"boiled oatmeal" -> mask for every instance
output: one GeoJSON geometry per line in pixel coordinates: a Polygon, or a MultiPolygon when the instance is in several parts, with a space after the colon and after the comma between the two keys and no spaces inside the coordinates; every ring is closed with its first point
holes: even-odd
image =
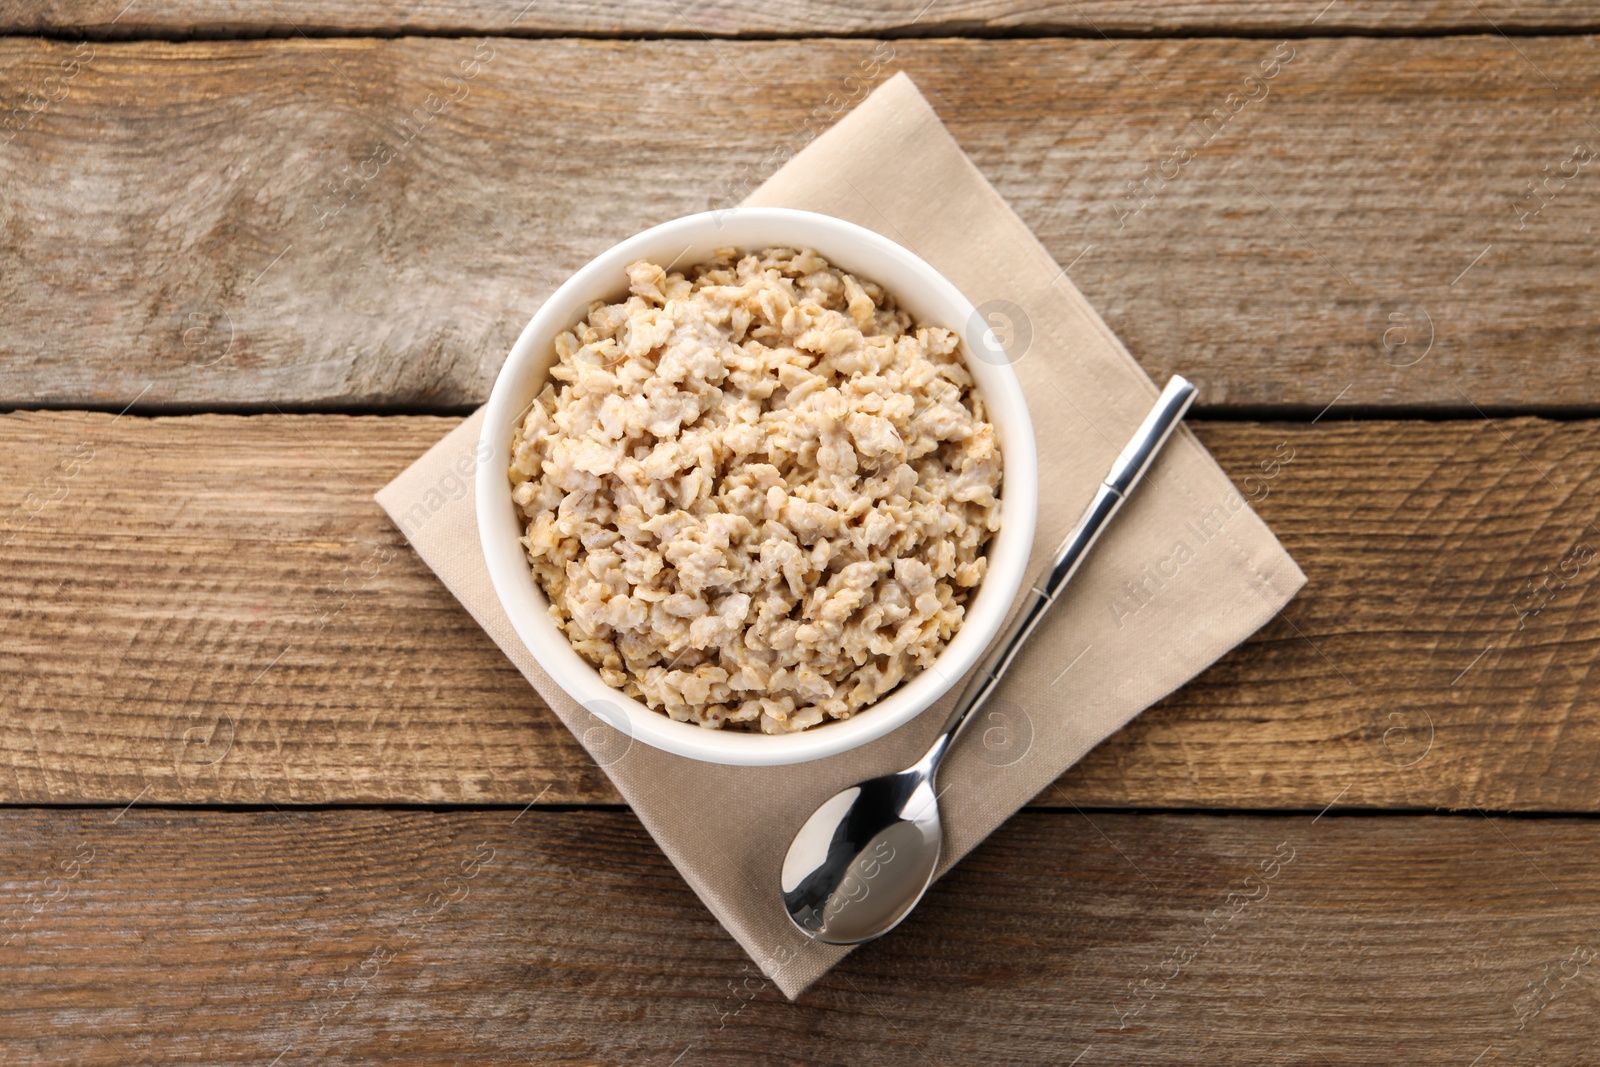
{"type": "Polygon", "coordinates": [[[814,252],[775,248],[743,256],[732,249],[681,273],[642,260],[628,267],[629,297],[617,304],[594,303],[583,321],[556,338],[557,365],[514,436],[510,477],[525,526],[523,545],[556,624],[609,684],[673,718],[706,726],[786,733],[849,717],[934,662],[957,628],[986,570],[985,546],[998,528],[1001,452],[976,386],[960,355],[958,334],[916,324],[876,285],[831,266],[814,252]]]}

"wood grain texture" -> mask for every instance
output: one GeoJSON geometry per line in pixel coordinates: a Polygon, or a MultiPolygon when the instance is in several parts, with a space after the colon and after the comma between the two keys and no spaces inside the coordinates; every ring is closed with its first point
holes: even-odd
{"type": "MultiPolygon", "coordinates": [[[[412,554],[369,496],[454,424],[436,417],[210,416],[146,419],[93,413],[0,416],[0,446],[14,473],[0,493],[0,602],[7,606],[0,643],[0,798],[12,803],[497,804],[617,802],[605,779],[469,617],[412,554]]],[[[1198,432],[1309,576],[1308,587],[1256,637],[1109,740],[1038,800],[1048,805],[1322,809],[1325,805],[1593,812],[1600,796],[1600,729],[1590,712],[1600,641],[1594,578],[1600,565],[1600,422],[1517,420],[1441,422],[1198,423],[1198,432]]]]}
{"type": "Polygon", "coordinates": [[[0,812],[0,941],[0,1031],[10,1066],[130,1064],[722,1064],[1212,1064],[1575,1063],[1592,1049],[1599,827],[1594,821],[1424,816],[1357,818],[1024,814],[1011,821],[933,890],[903,928],[856,953],[790,1005],[716,925],[628,813],[403,813],[36,812],[0,812]]]}
{"type": "Polygon", "coordinates": [[[1432,39],[895,41],[295,40],[87,45],[20,39],[0,40],[0,118],[8,117],[0,169],[0,399],[13,405],[194,410],[222,406],[459,412],[481,400],[514,336],[554,285],[599,250],[651,223],[736,200],[882,76],[909,71],[966,149],[1157,379],[1180,367],[1202,385],[1206,409],[1308,415],[1327,405],[1597,411],[1600,182],[1587,155],[1600,149],[1600,129],[1588,106],[1600,90],[1600,37],[1432,39]],[[1529,187],[1538,180],[1548,201],[1535,216],[1529,187]],[[1277,62],[1270,82],[1245,80],[1277,62]]]}
{"type": "Polygon", "coordinates": [[[832,0],[737,2],[733,0],[435,0],[398,7],[373,0],[333,3],[328,0],[181,0],[159,4],[118,0],[8,0],[0,5],[0,32],[92,36],[105,39],[335,35],[460,34],[733,37],[742,35],[787,36],[1127,35],[1381,33],[1523,33],[1600,26],[1600,9],[1590,0],[1543,0],[1534,3],[1484,2],[1383,3],[1378,0],[1192,0],[1160,5],[1117,0],[1031,0],[882,0],[869,6],[832,0]]]}

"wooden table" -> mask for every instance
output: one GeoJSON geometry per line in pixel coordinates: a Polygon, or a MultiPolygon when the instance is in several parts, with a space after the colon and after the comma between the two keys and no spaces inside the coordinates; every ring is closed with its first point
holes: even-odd
{"type": "Polygon", "coordinates": [[[1600,402],[1600,7],[1592,2],[1281,0],[850,3],[431,0],[399,10],[370,0],[38,0],[0,8],[0,454],[4,454],[0,754],[0,1064],[627,1063],[653,1064],[1578,1063],[1596,1059],[1600,889],[1600,402]],[[959,141],[1158,380],[1181,368],[1204,388],[1194,427],[1306,570],[1309,586],[1259,635],[1100,747],[960,865],[898,933],[859,952],[790,1005],[705,911],[572,738],[408,548],[370,496],[479,402],[518,329],[563,275],[624,234],[738,196],[894,69],[912,74],[959,141]]]}

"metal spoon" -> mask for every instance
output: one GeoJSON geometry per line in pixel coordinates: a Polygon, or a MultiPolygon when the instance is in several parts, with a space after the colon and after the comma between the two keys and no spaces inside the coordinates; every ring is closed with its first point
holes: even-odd
{"type": "Polygon", "coordinates": [[[784,906],[792,921],[808,937],[831,944],[856,944],[881,936],[899,924],[917,904],[931,882],[940,856],[942,829],[934,783],[939,764],[973,714],[988,700],[1007,668],[1171,434],[1195,398],[1195,386],[1175,375],[1097,490],[1096,495],[1056,553],[1049,567],[1032,584],[1030,597],[981,663],[928,752],[911,768],[850,786],[821,805],[799,830],[789,848],[780,874],[784,906]]]}

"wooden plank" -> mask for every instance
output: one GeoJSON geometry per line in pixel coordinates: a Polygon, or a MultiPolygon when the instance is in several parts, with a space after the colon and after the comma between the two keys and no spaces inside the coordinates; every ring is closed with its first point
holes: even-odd
{"type": "Polygon", "coordinates": [[[1599,826],[1589,820],[1408,816],[1370,818],[1025,814],[1011,821],[940,884],[899,931],[858,951],[791,1005],[721,931],[627,812],[515,813],[44,811],[0,812],[0,940],[0,1030],[9,1064],[382,1064],[491,1063],[944,1064],[1447,1063],[1575,1063],[1592,1048],[1599,826]]]}
{"type": "Polygon", "coordinates": [[[791,3],[720,0],[540,0],[431,0],[398,8],[371,0],[337,4],[322,0],[232,0],[222,3],[185,0],[154,5],[112,0],[38,0],[0,5],[0,33],[86,35],[106,39],[334,35],[462,34],[728,37],[759,36],[1154,35],[1219,34],[1249,35],[1371,32],[1424,34],[1576,30],[1600,26],[1600,9],[1585,0],[1544,0],[1534,3],[1383,4],[1375,0],[1231,0],[1144,5],[1122,0],[1072,0],[1018,4],[992,0],[883,0],[868,7],[836,0],[791,3]]]}
{"type": "MultiPolygon", "coordinates": [[[[617,802],[605,779],[514,670],[405,545],[369,496],[454,424],[438,417],[222,416],[147,419],[99,414],[39,413],[0,416],[0,446],[15,473],[0,492],[0,602],[7,606],[0,646],[0,798],[10,803],[497,804],[617,802]]],[[[1200,435],[1303,567],[1310,584],[1278,619],[1175,696],[1115,735],[1039,800],[1048,804],[1319,809],[1338,796],[1343,806],[1595,811],[1600,795],[1600,723],[1592,713],[1592,674],[1600,649],[1593,577],[1600,568],[1600,421],[1333,422],[1311,424],[1197,423],[1200,435]]]]}
{"type": "Polygon", "coordinates": [[[657,221],[733,201],[893,69],[911,72],[960,141],[1157,379],[1179,367],[1202,383],[1208,411],[1311,414],[1327,406],[1598,411],[1588,367],[1600,356],[1600,247],[1591,239],[1600,211],[1590,159],[1600,133],[1586,106],[1600,91],[1599,37],[1435,39],[897,41],[306,40],[78,45],[40,40],[0,40],[0,116],[10,116],[0,163],[0,356],[0,401],[26,406],[174,409],[301,407],[459,412],[481,400],[516,333],[558,280],[608,244],[657,221]],[[1265,65],[1276,77],[1246,84],[1265,65]]]}

